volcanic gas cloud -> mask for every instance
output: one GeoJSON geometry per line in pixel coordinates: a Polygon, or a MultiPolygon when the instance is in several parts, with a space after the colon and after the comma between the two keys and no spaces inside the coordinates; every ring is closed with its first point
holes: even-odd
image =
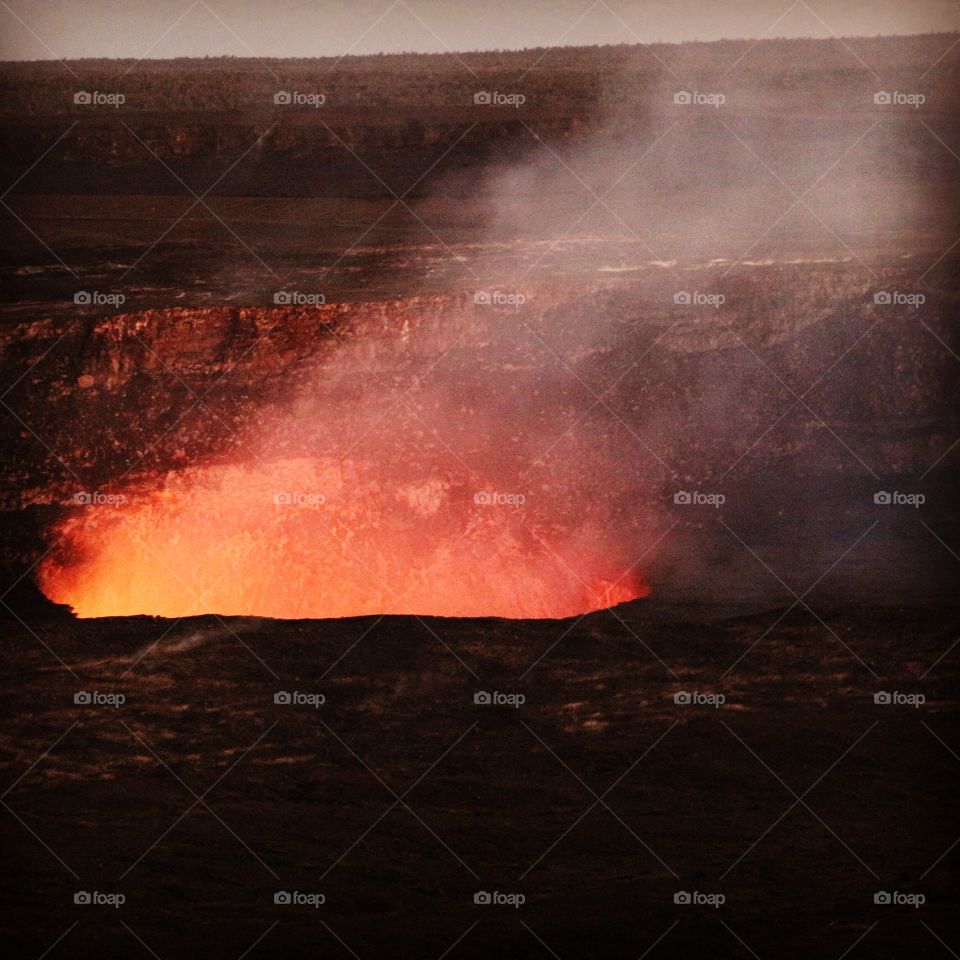
{"type": "Polygon", "coordinates": [[[456,616],[565,617],[647,595],[650,589],[634,566],[643,546],[637,532],[653,536],[654,522],[632,503],[615,505],[633,468],[611,438],[611,419],[566,373],[525,349],[517,320],[481,318],[456,333],[402,320],[332,338],[324,359],[282,401],[258,412],[238,456],[202,459],[193,465],[90,494],[55,532],[59,544],[41,566],[40,585],[50,599],[71,605],[81,617],[144,614],[178,617],[208,612],[293,618],[395,613],[456,616]]]}

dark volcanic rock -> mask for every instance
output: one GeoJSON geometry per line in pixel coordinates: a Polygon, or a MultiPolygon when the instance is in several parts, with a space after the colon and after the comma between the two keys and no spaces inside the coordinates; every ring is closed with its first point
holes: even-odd
{"type": "Polygon", "coordinates": [[[235,957],[265,933],[263,955],[289,956],[344,942],[360,956],[437,956],[459,938],[458,957],[542,956],[531,932],[571,956],[607,958],[637,955],[670,930],[659,949],[666,956],[740,956],[730,928],[763,957],[838,956],[855,941],[933,959],[940,945],[918,935],[918,915],[940,934],[948,931],[957,896],[957,862],[949,854],[959,767],[940,741],[956,723],[955,666],[945,654],[960,627],[956,608],[926,607],[775,609],[716,619],[649,600],[575,621],[541,622],[399,618],[277,622],[205,617],[178,622],[139,618],[9,626],[3,638],[9,732],[4,741],[7,847],[21,868],[4,872],[4,940],[26,955],[38,955],[74,923],[63,950],[106,958],[131,956],[131,928],[161,956],[235,957]],[[925,894],[922,910],[874,905],[880,890],[925,894]],[[120,909],[73,904],[82,889],[126,896],[120,909]],[[922,708],[873,703],[878,689],[925,695],[922,708]],[[524,895],[521,908],[474,905],[477,890],[524,895]],[[724,894],[722,908],[675,905],[677,891],[724,894]],[[275,905],[277,890],[326,895],[322,907],[275,905]],[[475,704],[475,693],[486,690],[525,697],[520,707],[475,704]],[[675,703],[682,690],[726,698],[719,706],[675,703]],[[323,705],[275,703],[276,692],[326,696],[323,705]],[[126,698],[121,706],[73,701],[79,692],[126,698]]]}

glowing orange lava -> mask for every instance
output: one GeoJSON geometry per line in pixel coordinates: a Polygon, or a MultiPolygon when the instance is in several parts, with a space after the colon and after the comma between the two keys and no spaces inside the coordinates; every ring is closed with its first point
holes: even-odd
{"type": "Polygon", "coordinates": [[[600,545],[549,530],[526,506],[479,495],[444,477],[397,485],[387,484],[359,464],[334,460],[286,459],[265,464],[201,467],[168,474],[160,488],[140,494],[94,497],[62,526],[62,548],[41,565],[40,586],[51,600],[71,605],[81,617],[145,614],[178,617],[210,613],[288,618],[335,617],[387,613],[453,616],[565,617],[645,596],[651,591],[642,578],[605,563],[600,545]]]}

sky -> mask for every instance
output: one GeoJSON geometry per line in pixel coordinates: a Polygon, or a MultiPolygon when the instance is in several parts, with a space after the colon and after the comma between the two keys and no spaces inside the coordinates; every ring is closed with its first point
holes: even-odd
{"type": "Polygon", "coordinates": [[[954,0],[0,0],[0,60],[19,60],[91,57],[159,58],[211,55],[307,57],[386,52],[435,52],[584,44],[707,41],[724,38],[813,37],[941,32],[960,29],[960,5],[954,0]]]}

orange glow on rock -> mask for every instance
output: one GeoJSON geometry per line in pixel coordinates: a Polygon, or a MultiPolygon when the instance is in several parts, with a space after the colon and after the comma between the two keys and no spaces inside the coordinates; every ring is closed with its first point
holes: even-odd
{"type": "Polygon", "coordinates": [[[645,596],[651,591],[641,577],[604,561],[602,544],[549,527],[538,512],[501,498],[478,494],[450,476],[394,485],[376,477],[376,471],[354,462],[303,458],[251,464],[196,467],[167,475],[158,489],[97,498],[77,510],[60,528],[61,547],[40,565],[39,584],[50,600],[71,605],[80,617],[136,615],[179,617],[211,613],[289,618],[338,617],[384,613],[521,618],[562,618],[645,596]]]}

